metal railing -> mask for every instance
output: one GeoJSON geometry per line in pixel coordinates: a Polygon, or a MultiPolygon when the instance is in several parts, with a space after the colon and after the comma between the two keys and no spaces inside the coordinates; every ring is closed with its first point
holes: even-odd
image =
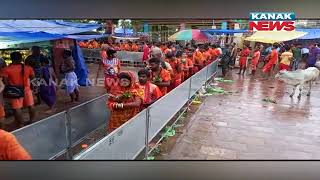
{"type": "Polygon", "coordinates": [[[72,159],[72,148],[97,129],[106,126],[108,120],[110,116],[110,112],[107,109],[106,104],[107,96],[103,95],[65,111],[59,113],[32,124],[24,127],[13,132],[13,133],[25,149],[29,152],[33,159],[38,160],[43,160],[54,159],[64,154],[67,155],[66,159],[72,159]]]}
{"type": "Polygon", "coordinates": [[[167,124],[196,93],[201,87],[217,73],[218,64],[217,60],[207,66],[184,82],[169,93],[144,110],[108,135],[89,148],[75,156],[75,160],[128,160],[134,159],[146,149],[145,157],[148,155],[148,145],[167,124]]]}
{"type": "Polygon", "coordinates": [[[146,109],[141,112],[133,118],[86,150],[79,153],[74,153],[72,149],[81,142],[98,129],[105,128],[111,113],[106,108],[107,95],[103,95],[65,111],[61,112],[30,125],[17,130],[13,132],[19,141],[31,155],[33,159],[38,160],[56,159],[58,157],[65,155],[64,159],[134,159],[146,148],[148,143],[152,140],[169,121],[184,105],[201,87],[201,86],[215,74],[217,70],[217,62],[214,62],[203,69],[194,75],[146,109]]]}

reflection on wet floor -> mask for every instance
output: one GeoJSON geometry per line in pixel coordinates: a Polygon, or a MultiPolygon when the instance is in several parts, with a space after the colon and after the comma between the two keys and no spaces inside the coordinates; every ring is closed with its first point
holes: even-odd
{"type": "Polygon", "coordinates": [[[311,97],[307,97],[305,91],[300,101],[297,99],[298,93],[292,98],[288,97],[293,89],[282,82],[272,79],[266,80],[260,76],[254,78],[248,75],[242,76],[236,75],[235,71],[227,78],[234,80],[234,83],[218,83],[218,86],[232,93],[224,95],[209,96],[198,112],[194,115],[194,119],[190,123],[189,127],[180,138],[178,138],[177,143],[169,154],[165,159],[315,159],[320,158],[320,119],[319,115],[320,109],[320,85],[319,81],[313,87],[311,97]],[[275,99],[276,103],[265,102],[261,100],[267,97],[275,99]]]}

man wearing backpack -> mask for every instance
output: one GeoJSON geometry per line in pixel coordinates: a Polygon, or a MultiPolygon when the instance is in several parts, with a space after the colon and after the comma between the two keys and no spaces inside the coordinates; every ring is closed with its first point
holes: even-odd
{"type": "Polygon", "coordinates": [[[19,123],[19,127],[23,127],[24,123],[22,115],[22,107],[28,107],[29,111],[29,116],[30,118],[28,124],[32,122],[35,119],[34,101],[32,92],[30,84],[30,80],[34,79],[35,75],[33,70],[30,66],[22,64],[22,54],[19,52],[12,52],[10,55],[12,62],[11,64],[3,69],[0,74],[0,77],[2,77],[6,86],[3,93],[5,98],[9,98],[11,102],[12,109],[14,109],[14,114],[16,122],[19,123]]]}

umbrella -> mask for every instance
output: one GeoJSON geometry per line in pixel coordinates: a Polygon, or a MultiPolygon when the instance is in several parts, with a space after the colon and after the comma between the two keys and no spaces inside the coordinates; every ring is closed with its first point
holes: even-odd
{"type": "Polygon", "coordinates": [[[245,40],[250,41],[260,42],[267,43],[274,43],[287,41],[291,40],[296,39],[303,36],[307,34],[306,32],[294,31],[256,31],[252,36],[245,38],[245,40]]]}
{"type": "Polygon", "coordinates": [[[178,32],[174,34],[168,38],[170,41],[183,40],[187,40],[204,41],[208,41],[213,38],[213,36],[207,33],[203,32],[200,30],[192,29],[188,29],[190,30],[183,30],[178,32]]]}

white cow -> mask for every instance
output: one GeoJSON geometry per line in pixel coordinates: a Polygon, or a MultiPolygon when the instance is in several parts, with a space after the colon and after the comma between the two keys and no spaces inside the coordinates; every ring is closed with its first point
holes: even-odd
{"type": "Polygon", "coordinates": [[[311,91],[312,83],[318,79],[320,72],[316,67],[310,67],[304,70],[289,71],[283,70],[285,71],[281,71],[275,76],[276,78],[281,80],[288,84],[293,86],[293,91],[290,96],[291,97],[293,97],[295,93],[297,86],[299,86],[299,90],[300,92],[298,96],[299,100],[301,97],[301,95],[304,84],[307,83],[309,84],[309,90],[307,94],[307,96],[310,96],[311,95],[311,91]]]}

